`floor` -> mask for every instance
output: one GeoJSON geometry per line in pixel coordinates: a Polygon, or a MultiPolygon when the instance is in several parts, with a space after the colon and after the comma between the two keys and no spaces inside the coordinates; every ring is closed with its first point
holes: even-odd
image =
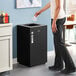
{"type": "MultiPolygon", "coordinates": [[[[33,68],[29,68],[19,64],[14,64],[14,67],[12,71],[5,73],[1,73],[0,76],[76,76],[76,72],[71,74],[66,75],[64,74],[59,73],[61,72],[54,71],[50,71],[48,68],[49,65],[53,65],[54,61],[54,56],[55,58],[54,51],[52,51],[50,55],[49,57],[48,55],[48,62],[46,64],[32,67],[33,68]]],[[[76,48],[75,50],[76,46],[76,45],[71,45],[73,46],[66,47],[68,48],[71,55],[76,66],[76,48]]]]}

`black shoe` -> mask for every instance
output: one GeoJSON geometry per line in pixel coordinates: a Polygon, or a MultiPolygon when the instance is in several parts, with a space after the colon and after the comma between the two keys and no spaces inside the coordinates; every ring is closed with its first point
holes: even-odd
{"type": "Polygon", "coordinates": [[[65,69],[60,72],[64,74],[69,74],[75,72],[76,70],[76,68],[72,69],[65,69]]]}
{"type": "Polygon", "coordinates": [[[55,71],[59,71],[63,69],[63,67],[59,67],[51,66],[50,65],[49,70],[55,71]]]}

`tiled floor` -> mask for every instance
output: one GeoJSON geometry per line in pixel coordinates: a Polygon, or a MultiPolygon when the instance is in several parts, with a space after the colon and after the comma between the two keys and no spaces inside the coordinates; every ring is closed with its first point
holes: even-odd
{"type": "MultiPolygon", "coordinates": [[[[53,65],[54,61],[54,56],[55,58],[54,52],[55,51],[51,52],[50,56],[48,58],[48,62],[46,64],[42,65],[29,68],[21,65],[17,64],[14,65],[14,69],[10,72],[10,74],[6,75],[8,76],[76,76],[76,72],[68,75],[62,74],[60,72],[52,71],[48,70],[48,66],[51,65],[53,65]]],[[[76,66],[76,45],[72,45],[72,46],[66,48],[68,48],[71,55],[76,66]]],[[[5,75],[6,76],[5,74],[0,74],[0,76],[4,76],[5,75]]]]}

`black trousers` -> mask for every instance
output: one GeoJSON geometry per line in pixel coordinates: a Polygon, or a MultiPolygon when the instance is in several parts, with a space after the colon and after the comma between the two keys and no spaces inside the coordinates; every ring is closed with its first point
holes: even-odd
{"type": "MultiPolygon", "coordinates": [[[[63,68],[63,60],[65,63],[65,68],[70,69],[71,68],[75,68],[75,66],[71,57],[64,43],[62,36],[63,29],[63,25],[66,19],[67,18],[63,18],[61,19],[57,19],[56,23],[57,27],[57,32],[55,33],[53,33],[54,42],[55,52],[55,60],[54,64],[57,68],[58,67],[62,66],[63,68]]],[[[51,19],[51,24],[53,21],[53,19],[51,19]]]]}

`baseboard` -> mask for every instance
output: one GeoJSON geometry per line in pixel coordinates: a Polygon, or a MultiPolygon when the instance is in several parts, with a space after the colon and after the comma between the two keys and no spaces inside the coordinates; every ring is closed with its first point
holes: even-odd
{"type": "MultiPolygon", "coordinates": [[[[54,51],[52,50],[50,51],[48,51],[47,54],[48,57],[54,55],[54,51]]],[[[14,58],[13,60],[13,64],[17,64],[17,58],[14,58]]]]}
{"type": "Polygon", "coordinates": [[[54,50],[50,50],[52,51],[48,51],[47,55],[48,57],[54,55],[54,50]]]}
{"type": "Polygon", "coordinates": [[[13,64],[17,64],[17,58],[14,58],[13,60],[13,64]]]}

